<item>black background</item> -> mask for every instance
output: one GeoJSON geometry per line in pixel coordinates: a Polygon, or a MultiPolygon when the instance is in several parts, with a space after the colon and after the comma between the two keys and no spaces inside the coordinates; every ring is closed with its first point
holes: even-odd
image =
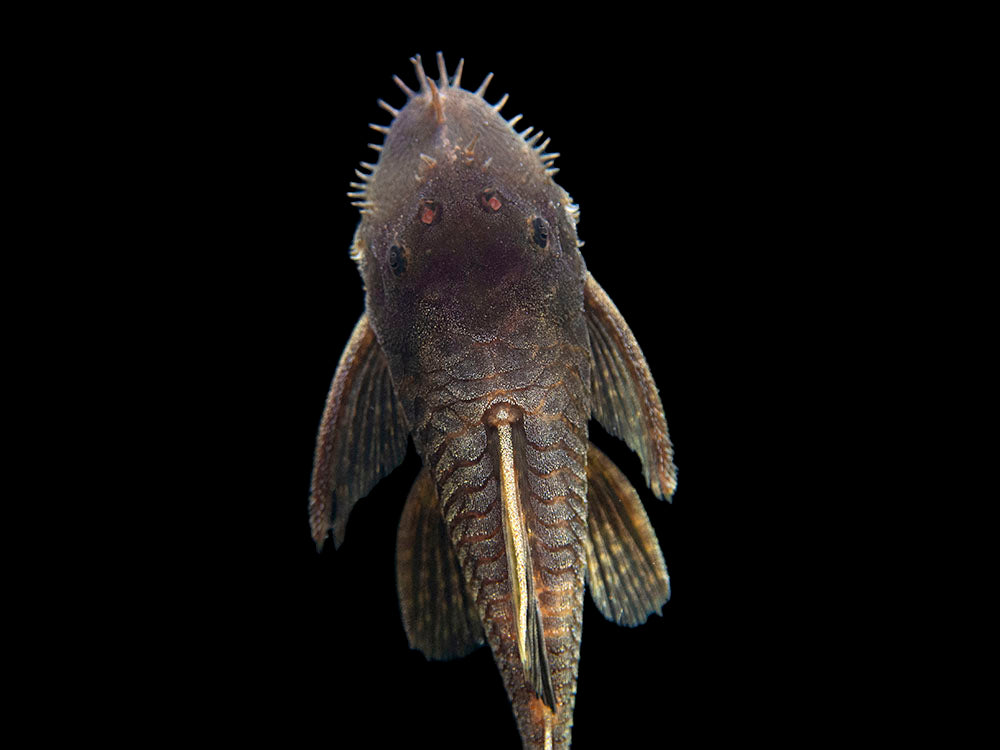
{"type": "Polygon", "coordinates": [[[709,25],[645,28],[639,23],[566,38],[530,25],[499,40],[437,32],[396,38],[282,27],[225,30],[234,43],[191,63],[197,81],[176,124],[204,165],[191,184],[187,212],[211,219],[212,234],[181,248],[208,309],[199,324],[205,362],[223,363],[222,378],[207,377],[205,389],[222,425],[198,437],[216,446],[210,471],[220,480],[210,505],[221,510],[220,529],[211,531],[212,565],[198,573],[199,603],[181,619],[203,657],[195,677],[225,696],[235,723],[340,739],[361,728],[375,747],[425,741],[447,747],[517,747],[515,722],[487,647],[458,662],[432,663],[408,648],[399,615],[394,574],[395,533],[405,496],[420,466],[411,448],[406,462],[354,508],[343,547],[317,553],[309,535],[306,507],[316,428],[341,350],[364,306],[361,279],[347,254],[359,215],[345,195],[358,162],[377,160],[365,143],[382,141],[366,124],[389,122],[375,99],[403,105],[392,74],[417,87],[409,57],[419,52],[429,73],[436,76],[435,52],[443,51],[450,71],[465,56],[464,87],[474,89],[489,71],[496,73],[486,99],[511,93],[503,112],[551,135],[559,182],[582,208],[579,229],[586,263],[633,329],[660,389],[680,470],[673,504],[656,501],[643,483],[638,458],[594,426],[595,439],[639,488],[671,573],[673,596],[661,614],[635,630],[612,625],[586,600],[573,747],[654,746],[672,737],[727,741],[800,712],[809,699],[799,655],[821,615],[800,605],[812,573],[801,571],[806,486],[789,487],[789,445],[811,441],[798,428],[803,385],[815,366],[805,345],[813,323],[799,311],[815,271],[801,260],[801,232],[814,210],[800,175],[831,157],[816,132],[822,114],[810,94],[823,73],[798,66],[810,35],[793,44],[764,42],[709,25]]]}

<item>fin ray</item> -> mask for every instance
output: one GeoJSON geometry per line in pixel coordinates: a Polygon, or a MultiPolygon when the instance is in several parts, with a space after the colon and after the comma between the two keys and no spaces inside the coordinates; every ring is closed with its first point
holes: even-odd
{"type": "Polygon", "coordinates": [[[592,355],[592,415],[610,432],[621,439],[641,457],[646,483],[659,498],[668,500],[676,486],[676,472],[672,459],[672,450],[661,400],[645,359],[631,331],[614,304],[589,272],[585,281],[585,308],[592,355]]]}
{"type": "Polygon", "coordinates": [[[526,672],[526,676],[534,691],[544,704],[555,711],[555,700],[542,623],[542,618],[538,601],[532,591],[532,598],[534,602],[527,625],[528,641],[527,645],[531,656],[530,668],[526,672]]]}
{"type": "Polygon", "coordinates": [[[525,518],[528,490],[524,472],[526,471],[525,442],[519,410],[502,408],[494,415],[491,432],[497,464],[503,520],[503,530],[511,593],[515,637],[525,679],[545,705],[554,709],[555,701],[539,602],[535,589],[535,575],[527,524],[525,518]]]}
{"type": "Polygon", "coordinates": [[[465,656],[484,643],[484,634],[475,603],[468,592],[441,513],[436,488],[427,467],[421,470],[408,496],[400,522],[397,537],[397,587],[404,628],[411,648],[419,650],[429,659],[442,660],[465,656]]]}
{"type": "Polygon", "coordinates": [[[387,361],[369,324],[367,314],[362,314],[339,361],[327,400],[317,438],[309,506],[310,524],[314,540],[321,549],[332,526],[335,546],[339,547],[343,540],[347,518],[354,504],[369,492],[380,479],[401,463],[406,453],[408,433],[405,417],[389,376],[387,361]]]}
{"type": "Polygon", "coordinates": [[[595,603],[606,618],[621,625],[634,626],[644,623],[650,614],[659,612],[670,596],[669,578],[658,542],[637,494],[628,480],[607,456],[590,443],[588,450],[588,536],[586,545],[588,588],[595,603]]]}

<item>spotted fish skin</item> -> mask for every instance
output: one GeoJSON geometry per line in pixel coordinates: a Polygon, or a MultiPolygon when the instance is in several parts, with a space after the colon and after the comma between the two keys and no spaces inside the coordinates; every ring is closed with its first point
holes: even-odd
{"type": "Polygon", "coordinates": [[[476,92],[461,89],[462,62],[451,78],[439,53],[439,80],[428,79],[419,57],[413,59],[419,90],[395,79],[408,98],[401,110],[381,103],[394,117],[390,126],[372,126],[385,134],[377,165],[364,165],[351,194],[363,214],[351,249],[365,283],[366,309],[339,365],[319,434],[309,511],[314,537],[321,546],[331,528],[339,546],[351,506],[401,460],[409,434],[425,466],[404,509],[398,544],[398,583],[404,622],[411,644],[434,659],[462,655],[486,638],[500,669],[525,748],[569,748],[578,669],[584,592],[589,570],[597,605],[608,618],[635,625],[666,602],[670,588],[662,555],[631,485],[588,441],[588,419],[597,417],[641,455],[651,488],[668,498],[674,487],[672,454],[659,397],[637,345],[614,306],[586,271],[576,232],[577,206],[556,182],[546,139],[513,129],[520,116],[506,121],[483,96],[491,75],[476,92]],[[588,515],[588,500],[603,503],[607,512],[588,515]]]}

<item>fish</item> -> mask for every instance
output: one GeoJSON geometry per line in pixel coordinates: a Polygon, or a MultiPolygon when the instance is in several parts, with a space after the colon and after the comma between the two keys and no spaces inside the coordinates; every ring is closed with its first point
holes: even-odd
{"type": "Polygon", "coordinates": [[[616,306],[587,269],[576,230],[581,210],[554,180],[557,156],[541,131],[515,129],[523,116],[502,117],[507,94],[493,105],[484,98],[492,72],[475,91],[461,87],[464,58],[451,75],[439,51],[437,80],[428,75],[418,54],[411,59],[419,86],[412,90],[398,75],[392,78],[407,99],[400,109],[378,100],[392,121],[369,126],[384,136],[376,163],[361,163],[348,195],[361,214],[350,252],[364,281],[365,307],[340,357],[318,430],[308,509],[312,537],[320,552],[329,537],[340,548],[352,507],[403,461],[411,438],[423,465],[407,496],[396,539],[396,578],[402,621],[409,645],[431,659],[457,659],[487,642],[501,674],[524,749],[569,748],[577,684],[585,590],[605,618],[625,626],[639,626],[669,601],[670,583],[665,560],[637,491],[618,467],[589,438],[592,418],[639,455],[646,484],[657,499],[672,500],[677,471],[660,394],[638,343],[616,306]]]}

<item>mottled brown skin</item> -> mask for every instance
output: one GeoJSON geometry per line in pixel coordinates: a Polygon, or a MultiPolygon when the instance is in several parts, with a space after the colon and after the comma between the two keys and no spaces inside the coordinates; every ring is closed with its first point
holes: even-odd
{"type": "Polygon", "coordinates": [[[584,266],[568,207],[570,197],[546,175],[539,157],[482,98],[471,92],[448,88],[443,105],[445,122],[439,123],[434,107],[418,99],[402,110],[394,122],[368,192],[374,210],[363,218],[355,242],[367,291],[366,309],[385,355],[417,449],[435,479],[450,535],[526,741],[543,747],[544,731],[541,702],[525,681],[514,636],[495,456],[487,448],[487,411],[495,404],[508,403],[521,408],[528,503],[526,520],[557,708],[553,734],[555,748],[568,741],[577,676],[585,566],[587,424],[590,414],[589,344],[583,312],[584,266]],[[397,275],[389,263],[393,246],[406,248],[406,269],[397,275]],[[534,241],[533,221],[540,216],[549,229],[544,249],[534,241]],[[430,200],[441,214],[428,225],[420,219],[430,200]],[[484,194],[500,202],[494,211],[484,194]],[[431,168],[421,152],[438,162],[431,168]]]}
{"type": "Polygon", "coordinates": [[[331,528],[339,545],[351,506],[400,461],[408,431],[430,475],[421,474],[408,499],[398,542],[400,596],[410,644],[436,659],[465,653],[486,637],[501,671],[525,748],[569,747],[576,686],[585,582],[590,575],[595,603],[606,617],[623,624],[638,625],[669,598],[669,583],[661,552],[638,497],[626,478],[588,440],[588,421],[593,415],[641,455],[648,482],[658,496],[667,498],[675,487],[670,445],[658,392],[634,338],[617,310],[587,271],[577,246],[575,207],[547,170],[551,158],[520,135],[482,97],[447,79],[439,56],[440,84],[428,80],[417,58],[418,93],[406,90],[409,100],[386,131],[378,166],[356,186],[363,216],[352,247],[366,286],[366,310],[339,364],[318,437],[310,509],[314,537],[321,546],[331,528]],[[428,591],[451,592],[437,608],[428,591]],[[517,561],[526,562],[526,579],[518,578],[517,561]],[[525,611],[533,624],[525,647],[525,611]],[[588,518],[588,501],[601,509],[588,518]]]}

